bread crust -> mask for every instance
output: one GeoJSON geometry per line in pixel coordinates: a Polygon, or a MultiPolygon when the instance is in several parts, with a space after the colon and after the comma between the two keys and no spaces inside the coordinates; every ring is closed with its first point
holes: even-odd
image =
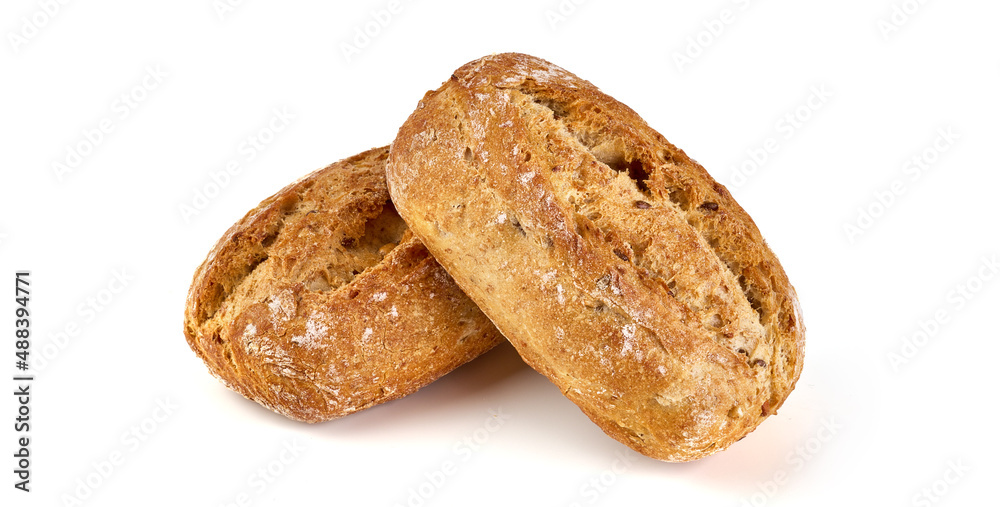
{"type": "Polygon", "coordinates": [[[398,132],[387,166],[387,183],[400,214],[454,279],[492,320],[530,365],[549,378],[609,435],[647,456],[669,461],[686,461],[708,456],[738,441],[782,405],[801,373],[805,330],[794,289],[751,218],[705,169],[651,128],[632,110],[576,76],[544,60],[520,54],[499,54],[473,61],[457,70],[439,89],[428,93],[398,132]]]}
{"type": "Polygon", "coordinates": [[[399,218],[390,202],[383,174],[389,147],[377,148],[318,170],[266,199],[225,233],[196,272],[186,302],[184,333],[189,344],[216,377],[238,393],[292,419],[308,422],[329,420],[409,394],[495,346],[503,337],[456,285],[399,218]]]}

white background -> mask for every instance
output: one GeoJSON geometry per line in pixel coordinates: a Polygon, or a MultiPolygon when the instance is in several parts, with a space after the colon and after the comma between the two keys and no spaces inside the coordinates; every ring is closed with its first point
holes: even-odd
{"type": "MultiPolygon", "coordinates": [[[[1,395],[3,505],[289,505],[842,505],[979,505],[996,502],[997,452],[995,413],[1000,280],[984,262],[1000,254],[997,209],[1000,65],[996,2],[872,0],[817,3],[788,0],[687,2],[566,1],[404,1],[367,42],[356,35],[390,2],[244,2],[223,13],[212,0],[169,2],[100,1],[59,3],[15,0],[0,7],[0,114],[0,260],[4,337],[14,331],[13,272],[31,269],[34,382],[31,403],[31,494],[13,490],[15,397],[1,395]],[[188,348],[181,333],[183,304],[193,271],[227,227],[278,188],[319,167],[391,140],[422,95],[467,61],[502,50],[540,55],[594,83],[631,107],[725,184],[753,217],[799,292],[808,328],[805,371],[780,413],[728,450],[694,463],[668,464],[641,457],[606,436],[506,344],[412,396],[335,421],[309,426],[280,417],[224,388],[188,348]],[[235,159],[241,166],[219,192],[212,192],[213,177],[235,159]],[[263,133],[277,109],[295,117],[276,134],[263,133]],[[85,156],[60,178],[55,167],[80,145],[85,156]],[[250,135],[271,140],[251,158],[243,145],[250,135]],[[180,210],[206,191],[212,194],[192,216],[180,210]],[[504,425],[489,433],[484,421],[499,409],[504,425]],[[86,145],[103,120],[107,131],[90,151],[86,145]],[[749,154],[773,148],[758,167],[749,154]],[[345,57],[344,45],[358,43],[358,52],[345,57]],[[141,99],[126,107],[122,93],[141,99]],[[747,181],[733,179],[742,166],[747,181]]],[[[1,345],[2,371],[15,372],[13,338],[1,345]]],[[[13,392],[14,382],[6,375],[0,393],[13,392]]]]}

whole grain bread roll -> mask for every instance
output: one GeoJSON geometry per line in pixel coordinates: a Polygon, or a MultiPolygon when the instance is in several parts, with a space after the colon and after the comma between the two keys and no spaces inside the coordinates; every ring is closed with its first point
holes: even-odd
{"type": "Polygon", "coordinates": [[[388,198],[384,169],[388,146],[360,154],[316,171],[265,200],[226,232],[196,272],[187,299],[184,330],[188,343],[220,380],[238,393],[292,419],[313,423],[336,418],[413,392],[495,346],[503,338],[406,227],[388,198]]]}
{"type": "Polygon", "coordinates": [[[713,454],[745,436],[782,405],[801,373],[805,330],[795,293],[779,263],[749,216],[705,169],[651,128],[632,110],[576,76],[548,62],[522,54],[498,54],[461,66],[440,89],[428,93],[398,132],[387,166],[387,182],[398,211],[446,270],[509,339],[527,363],[546,376],[609,435],[647,456],[668,461],[687,461],[713,454]]]}

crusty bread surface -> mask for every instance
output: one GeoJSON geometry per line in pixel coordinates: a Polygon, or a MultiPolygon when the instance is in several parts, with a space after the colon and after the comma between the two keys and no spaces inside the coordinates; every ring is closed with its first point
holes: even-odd
{"type": "Polygon", "coordinates": [[[225,233],[196,272],[187,299],[184,330],[188,343],[215,376],[240,394],[292,419],[313,423],[336,418],[413,392],[499,343],[503,337],[456,285],[402,221],[389,200],[384,169],[389,147],[374,149],[316,171],[262,202],[225,233]]]}
{"type": "Polygon", "coordinates": [[[609,435],[647,456],[669,461],[687,461],[713,454],[745,436],[782,405],[801,373],[805,329],[794,289],[751,218],[706,170],[645,123],[634,111],[597,89],[594,85],[548,62],[522,54],[499,54],[476,60],[460,68],[437,90],[428,93],[399,131],[387,164],[387,184],[399,213],[436,258],[505,335],[529,365],[545,375],[609,435]]]}

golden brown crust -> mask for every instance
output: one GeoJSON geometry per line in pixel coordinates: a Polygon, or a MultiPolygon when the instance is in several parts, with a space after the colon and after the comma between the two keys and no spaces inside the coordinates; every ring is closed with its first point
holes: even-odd
{"type": "Polygon", "coordinates": [[[185,334],[190,347],[205,361],[210,371],[236,392],[292,419],[311,422],[328,420],[409,394],[495,346],[502,338],[489,321],[462,292],[409,231],[389,201],[383,173],[388,147],[375,149],[318,170],[267,199],[228,230],[195,273],[185,310],[185,334]]]}
{"type": "Polygon", "coordinates": [[[663,460],[684,461],[711,455],[743,437],[780,406],[794,386],[802,368],[804,329],[794,290],[751,219],[726,190],[700,166],[647,125],[634,111],[559,67],[526,55],[501,53],[463,65],[441,88],[428,94],[400,130],[391,150],[386,176],[394,202],[411,229],[532,366],[548,377],[608,434],[644,454],[663,460]]]}

